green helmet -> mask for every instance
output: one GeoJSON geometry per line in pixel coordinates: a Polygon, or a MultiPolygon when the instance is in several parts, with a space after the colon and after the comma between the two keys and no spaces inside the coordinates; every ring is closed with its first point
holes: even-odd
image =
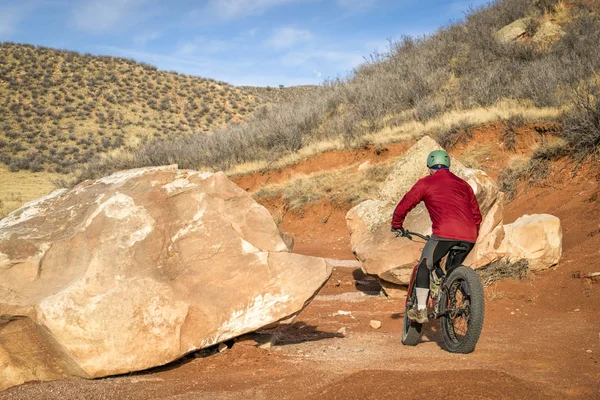
{"type": "Polygon", "coordinates": [[[446,168],[450,168],[451,163],[449,154],[443,150],[435,150],[430,153],[427,158],[427,167],[433,169],[446,168]]]}

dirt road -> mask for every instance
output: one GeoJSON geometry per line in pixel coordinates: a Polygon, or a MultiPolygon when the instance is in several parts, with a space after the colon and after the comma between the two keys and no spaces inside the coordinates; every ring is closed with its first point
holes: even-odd
{"type": "MultiPolygon", "coordinates": [[[[214,350],[148,372],[91,381],[77,379],[40,383],[31,383],[0,392],[0,399],[271,399],[322,398],[326,399],[469,398],[494,399],[600,398],[600,315],[595,307],[599,302],[597,291],[573,304],[571,308],[554,307],[541,295],[529,288],[543,285],[556,278],[556,270],[523,282],[497,284],[487,289],[486,320],[481,339],[474,353],[467,355],[450,354],[443,349],[437,323],[433,322],[425,328],[422,342],[415,347],[403,347],[400,342],[402,321],[401,300],[389,299],[377,294],[377,284],[353,268],[337,267],[329,282],[316,299],[302,312],[293,325],[261,333],[237,342],[220,354],[214,350]],[[381,321],[382,327],[374,330],[369,324],[371,320],[381,321]],[[274,346],[265,349],[255,346],[272,341],[274,346]]],[[[582,292],[586,289],[578,279],[571,278],[582,292]]]]}

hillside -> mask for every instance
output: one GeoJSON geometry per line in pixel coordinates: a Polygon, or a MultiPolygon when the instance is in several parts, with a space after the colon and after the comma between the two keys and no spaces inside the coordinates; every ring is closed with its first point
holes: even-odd
{"type": "Polygon", "coordinates": [[[322,89],[322,87],[313,85],[308,85],[285,87],[282,85],[276,88],[270,87],[246,86],[240,86],[239,88],[251,94],[261,98],[271,103],[280,103],[293,101],[305,96],[310,95],[314,96],[316,92],[322,89]]]}
{"type": "Polygon", "coordinates": [[[185,134],[203,134],[226,123],[241,120],[265,102],[260,98],[222,82],[157,70],[154,66],[127,59],[105,56],[97,56],[22,44],[0,43],[0,159],[11,171],[24,170],[69,173],[100,155],[119,149],[134,147],[151,139],[178,136],[185,134]]]}
{"type": "MultiPolygon", "coordinates": [[[[121,129],[131,133],[130,146],[117,152],[110,151],[121,130],[116,128],[116,139],[94,134],[95,144],[87,143],[87,131],[75,131],[73,142],[63,123],[59,142],[44,150],[46,143],[40,143],[41,150],[29,149],[36,133],[2,140],[5,158],[15,171],[22,163],[26,169],[40,154],[53,156],[48,165],[58,161],[57,172],[69,172],[74,164],[82,166],[65,178],[70,183],[101,176],[117,170],[176,163],[182,168],[224,170],[232,177],[285,168],[317,154],[340,149],[383,148],[392,143],[406,143],[428,134],[450,149],[468,141],[477,129],[489,123],[498,123],[503,129],[500,139],[505,150],[513,151],[516,130],[535,123],[543,133],[550,133],[548,140],[538,144],[530,159],[515,159],[498,174],[502,187],[509,192],[522,178],[543,173],[543,166],[553,159],[568,156],[579,162],[598,158],[600,146],[600,88],[597,76],[600,71],[600,53],[596,51],[600,36],[600,3],[595,0],[501,0],[468,12],[464,19],[424,37],[406,37],[391,43],[388,52],[373,55],[346,77],[315,87],[283,88],[223,88],[230,97],[240,93],[253,104],[272,103],[268,107],[248,108],[256,110],[241,123],[216,126],[206,135],[207,124],[187,135],[174,135],[178,123],[185,125],[186,119],[168,123],[168,112],[142,106],[142,120],[121,129]],[[107,151],[95,154],[105,144],[107,151]],[[153,126],[167,130],[157,132],[153,126]]],[[[349,187],[348,201],[356,201],[376,189],[381,173],[374,171],[375,177],[346,175],[334,179],[335,185],[349,187]],[[365,185],[349,181],[354,178],[365,180],[365,185]]],[[[19,194],[20,183],[0,195],[0,216],[25,201],[46,193],[42,190],[19,194]]],[[[284,195],[290,204],[315,201],[319,196],[307,198],[302,189],[284,195]]],[[[219,87],[218,83],[154,71],[163,81],[181,79],[219,87]]],[[[309,179],[299,188],[324,187],[332,183],[309,179]]],[[[122,59],[123,65],[135,65],[140,74],[150,74],[149,67],[122,59]]],[[[146,83],[135,84],[130,80],[134,92],[149,93],[146,83]]],[[[260,196],[285,190],[271,187],[256,194],[260,196]]],[[[179,105],[192,101],[200,107],[201,100],[181,97],[179,105]]],[[[91,121],[87,119],[71,123],[74,129],[91,121]]],[[[108,58],[98,63],[116,63],[116,59],[108,58]]],[[[9,173],[0,167],[0,177],[9,173]]],[[[34,171],[43,168],[33,162],[34,171]]],[[[108,104],[102,96],[99,104],[108,104]]],[[[46,118],[47,125],[56,119],[46,118]]],[[[15,178],[10,175],[4,181],[15,178]]]]}
{"type": "Polygon", "coordinates": [[[95,177],[115,170],[176,162],[184,168],[222,169],[236,175],[285,167],[319,152],[411,140],[428,133],[449,148],[469,138],[474,127],[497,120],[505,121],[510,127],[503,139],[508,149],[511,145],[511,129],[525,123],[559,122],[560,126],[554,133],[559,140],[544,156],[572,155],[576,157],[597,156],[600,133],[597,118],[600,113],[597,73],[600,69],[600,54],[596,50],[600,37],[600,5],[597,1],[519,0],[494,1],[485,7],[470,10],[464,20],[442,28],[430,35],[422,37],[406,37],[392,43],[387,53],[374,54],[347,77],[326,83],[319,90],[264,109],[247,120],[246,124],[230,125],[210,136],[196,134],[171,140],[155,140],[142,147],[134,154],[112,158],[94,164],[79,176],[79,180],[95,177]]]}

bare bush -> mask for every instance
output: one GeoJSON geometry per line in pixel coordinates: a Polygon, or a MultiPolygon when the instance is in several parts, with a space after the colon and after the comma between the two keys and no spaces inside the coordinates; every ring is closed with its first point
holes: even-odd
{"type": "Polygon", "coordinates": [[[529,268],[527,260],[522,259],[512,262],[504,259],[496,261],[476,270],[480,277],[484,286],[490,286],[493,282],[505,279],[522,280],[526,278],[528,274],[529,268]]]}
{"type": "Polygon", "coordinates": [[[437,135],[437,140],[440,145],[441,146],[446,149],[451,149],[460,143],[465,144],[472,138],[472,131],[470,121],[464,120],[458,124],[450,129],[442,132],[437,135]]]}
{"type": "Polygon", "coordinates": [[[513,116],[505,121],[505,125],[502,129],[500,137],[503,144],[506,149],[511,150],[515,150],[517,142],[516,137],[516,128],[524,124],[524,120],[522,116],[513,116]]]}
{"type": "Polygon", "coordinates": [[[595,83],[583,85],[576,90],[573,102],[574,105],[572,111],[567,113],[563,119],[563,136],[568,142],[571,152],[581,159],[600,156],[600,86],[595,83]]]}

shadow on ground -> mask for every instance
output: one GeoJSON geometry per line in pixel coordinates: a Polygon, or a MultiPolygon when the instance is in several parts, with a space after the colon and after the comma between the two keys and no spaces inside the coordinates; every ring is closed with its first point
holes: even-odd
{"type": "Polygon", "coordinates": [[[267,335],[260,335],[265,337],[263,338],[254,339],[271,341],[275,345],[289,345],[312,341],[335,338],[344,338],[343,334],[335,332],[327,332],[318,330],[316,326],[304,323],[305,322],[297,322],[293,324],[281,326],[268,331],[261,331],[261,333],[267,333],[267,335]]]}
{"type": "Polygon", "coordinates": [[[370,276],[366,274],[359,268],[352,271],[352,275],[355,281],[355,288],[360,291],[368,295],[377,295],[381,292],[382,288],[377,278],[370,276]]]}

